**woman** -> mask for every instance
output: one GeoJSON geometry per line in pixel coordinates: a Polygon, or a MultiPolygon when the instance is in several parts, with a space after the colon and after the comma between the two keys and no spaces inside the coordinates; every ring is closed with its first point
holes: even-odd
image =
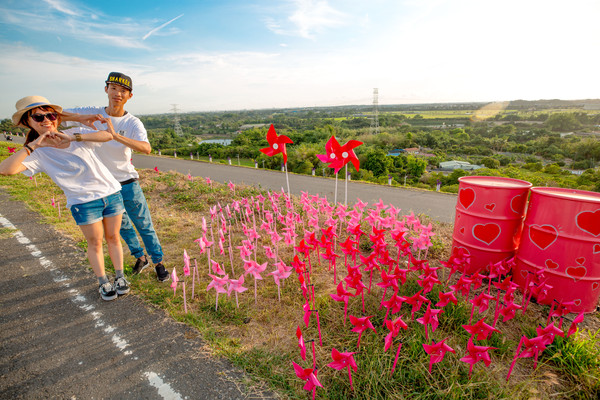
{"type": "Polygon", "coordinates": [[[24,147],[0,163],[0,175],[12,175],[22,172],[29,177],[40,172],[46,173],[63,191],[67,199],[67,204],[77,224],[85,236],[88,246],[87,255],[91,266],[99,282],[99,291],[103,300],[115,300],[119,295],[129,293],[130,287],[123,273],[123,256],[119,233],[124,208],[120,192],[121,186],[95,155],[94,148],[99,143],[109,141],[114,133],[110,119],[101,119],[101,123],[107,123],[107,131],[89,131],[84,134],[59,132],[61,106],[52,104],[42,96],[28,96],[18,101],[12,119],[13,124],[29,128],[24,147]],[[109,281],[105,273],[103,249],[102,245],[103,237],[106,238],[109,254],[115,269],[116,276],[114,282],[109,281]]]}

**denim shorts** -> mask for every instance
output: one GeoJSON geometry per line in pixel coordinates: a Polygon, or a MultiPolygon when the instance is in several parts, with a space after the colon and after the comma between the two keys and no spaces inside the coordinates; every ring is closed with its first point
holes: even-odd
{"type": "Polygon", "coordinates": [[[88,225],[103,220],[103,218],[111,217],[122,214],[125,210],[122,197],[120,191],[100,199],[95,200],[85,203],[72,205],[70,209],[77,225],[88,225]]]}

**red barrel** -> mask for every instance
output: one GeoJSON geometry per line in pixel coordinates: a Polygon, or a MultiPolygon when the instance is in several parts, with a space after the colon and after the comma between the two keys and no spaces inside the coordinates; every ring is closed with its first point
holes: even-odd
{"type": "Polygon", "coordinates": [[[453,252],[460,248],[464,249],[471,257],[470,267],[464,272],[471,273],[483,270],[491,264],[513,257],[518,246],[529,192],[532,184],[522,180],[500,177],[474,176],[459,177],[459,190],[457,202],[453,238],[453,252]]]}
{"type": "Polygon", "coordinates": [[[596,308],[600,294],[600,193],[569,189],[536,187],[531,190],[531,196],[523,231],[523,236],[517,254],[513,280],[524,287],[528,274],[543,269],[548,284],[552,286],[547,295],[541,302],[547,304],[555,300],[562,302],[574,302],[573,312],[593,312],[596,308]]]}

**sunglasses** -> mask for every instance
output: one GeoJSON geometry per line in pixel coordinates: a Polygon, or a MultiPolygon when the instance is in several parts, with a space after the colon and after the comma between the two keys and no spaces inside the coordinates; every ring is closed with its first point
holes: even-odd
{"type": "Polygon", "coordinates": [[[46,118],[50,121],[56,121],[57,117],[57,113],[53,112],[52,113],[40,114],[32,114],[31,117],[34,121],[39,123],[43,122],[46,118]]]}

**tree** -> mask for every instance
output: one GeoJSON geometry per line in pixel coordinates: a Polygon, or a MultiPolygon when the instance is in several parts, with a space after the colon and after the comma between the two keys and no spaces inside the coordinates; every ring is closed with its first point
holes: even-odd
{"type": "Polygon", "coordinates": [[[575,130],[581,128],[581,123],[577,119],[573,113],[554,113],[549,116],[545,123],[546,127],[555,132],[567,132],[575,130]]]}
{"type": "Polygon", "coordinates": [[[409,155],[407,158],[407,162],[406,171],[414,180],[418,180],[425,171],[427,166],[427,161],[421,158],[419,158],[409,155]]]}
{"type": "Polygon", "coordinates": [[[375,177],[389,174],[389,168],[391,164],[391,159],[386,154],[383,150],[376,148],[372,148],[367,151],[363,158],[364,159],[360,159],[362,168],[366,169],[372,172],[375,177]]]}

